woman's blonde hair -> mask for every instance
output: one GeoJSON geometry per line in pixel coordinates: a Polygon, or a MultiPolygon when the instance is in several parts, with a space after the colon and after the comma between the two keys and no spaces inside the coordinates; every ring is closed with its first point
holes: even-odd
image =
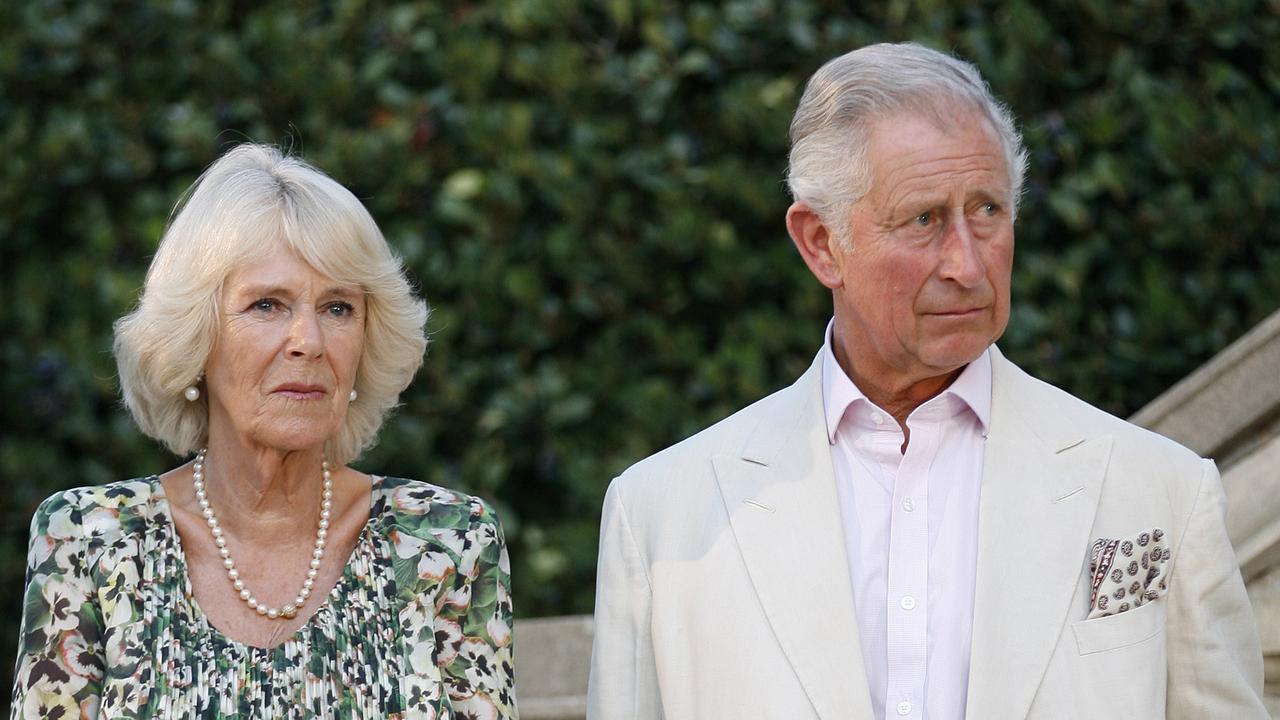
{"type": "Polygon", "coordinates": [[[237,268],[262,256],[281,242],[318,271],[340,283],[362,287],[366,298],[365,342],[354,385],[359,397],[349,405],[343,426],[327,445],[329,459],[347,464],[373,443],[380,426],[421,364],[427,342],[424,328],[429,309],[411,288],[399,260],[360,201],[351,192],[313,166],[269,146],[247,143],[233,148],[209,166],[178,203],[148,271],[137,308],[116,322],[114,346],[125,404],[142,431],[179,455],[188,455],[207,444],[208,408],[206,397],[187,402],[182,391],[199,380],[219,329],[218,301],[226,278],[237,268]]]}

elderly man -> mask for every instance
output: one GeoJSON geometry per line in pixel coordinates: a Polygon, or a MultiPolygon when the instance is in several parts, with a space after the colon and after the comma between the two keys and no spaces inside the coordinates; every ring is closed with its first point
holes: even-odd
{"type": "Polygon", "coordinates": [[[844,720],[869,718],[1263,718],[1261,657],[1254,621],[1224,525],[1224,499],[1215,465],[1165,439],[1130,425],[1023,373],[993,346],[1008,322],[1015,218],[1026,158],[1014,122],[971,65],[915,44],[870,46],[829,61],[809,82],[791,127],[789,232],[808,268],[833,295],[834,315],[812,366],[793,385],[629,469],[612,484],[605,500],[588,716],[594,720],[758,718],[844,720]]]}

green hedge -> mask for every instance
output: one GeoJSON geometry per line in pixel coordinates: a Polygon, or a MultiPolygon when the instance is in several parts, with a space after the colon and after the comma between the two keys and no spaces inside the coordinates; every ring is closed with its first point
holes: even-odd
{"type": "MultiPolygon", "coordinates": [[[[1275,309],[1280,295],[1280,142],[1280,14],[1266,1],[1058,0],[963,3],[893,0],[858,5],[814,0],[705,2],[510,0],[486,3],[84,2],[28,1],[0,4],[0,253],[3,269],[0,477],[8,500],[0,505],[0,617],[17,618],[27,521],[37,501],[56,489],[158,472],[177,462],[137,432],[119,406],[109,342],[111,322],[131,306],[173,201],[210,160],[244,138],[286,145],[330,172],[364,199],[434,308],[429,358],[378,446],[356,465],[478,492],[498,504],[512,545],[517,614],[524,617],[591,610],[599,504],[607,481],[630,463],[790,381],[813,357],[830,302],[796,256],[784,232],[786,128],[804,80],[824,59],[867,42],[913,38],[974,60],[1021,120],[1033,156],[1020,222],[1013,319],[1002,346],[1029,370],[1121,415],[1135,410],[1275,309]]],[[[14,648],[15,626],[0,632],[0,648],[14,648]]]]}

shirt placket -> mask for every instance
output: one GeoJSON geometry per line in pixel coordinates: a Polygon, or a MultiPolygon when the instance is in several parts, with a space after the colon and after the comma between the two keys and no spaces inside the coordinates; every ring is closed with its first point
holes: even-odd
{"type": "Polygon", "coordinates": [[[893,488],[888,566],[887,619],[887,684],[885,700],[885,719],[924,718],[925,680],[927,661],[928,595],[928,471],[936,446],[938,433],[931,426],[911,427],[911,441],[901,462],[893,488]]]}

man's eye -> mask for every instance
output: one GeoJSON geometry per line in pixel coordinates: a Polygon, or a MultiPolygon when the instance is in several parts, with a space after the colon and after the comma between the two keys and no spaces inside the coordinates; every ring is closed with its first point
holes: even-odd
{"type": "Polygon", "coordinates": [[[1000,208],[997,204],[988,202],[982,205],[982,211],[988,216],[994,216],[998,213],[1000,208]]]}
{"type": "Polygon", "coordinates": [[[914,224],[920,227],[927,227],[932,222],[933,216],[931,212],[927,212],[917,215],[913,220],[914,224]]]}

